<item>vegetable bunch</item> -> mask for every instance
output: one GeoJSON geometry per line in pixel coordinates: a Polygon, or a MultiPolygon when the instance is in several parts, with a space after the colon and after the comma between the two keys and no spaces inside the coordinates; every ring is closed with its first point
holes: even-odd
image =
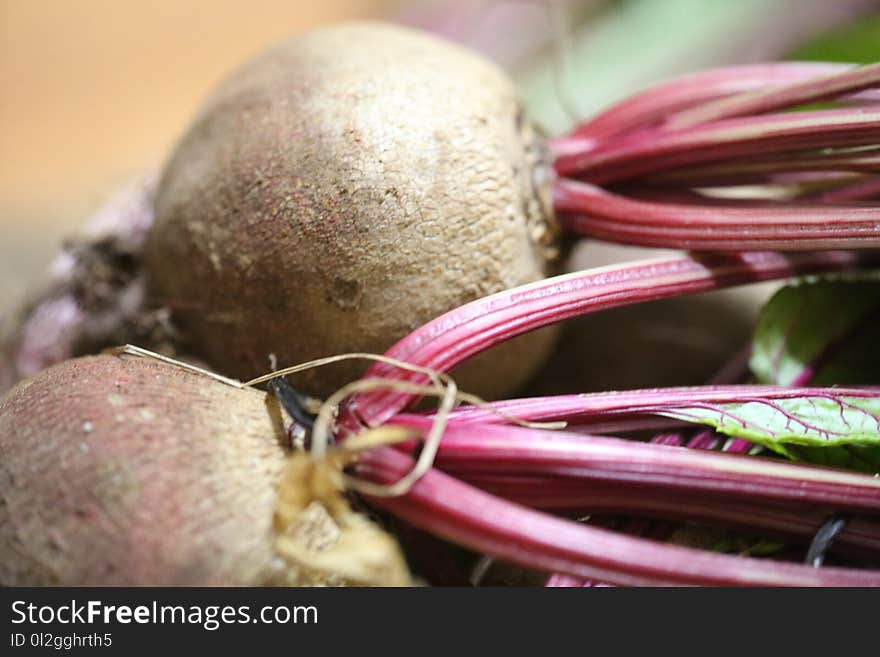
{"type": "MultiPolygon", "coordinates": [[[[875,365],[880,294],[880,65],[778,63],[719,69],[678,78],[635,95],[563,135],[542,143],[503,74],[464,50],[400,28],[355,23],[316,31],[270,49],[235,73],[213,93],[158,175],[134,187],[106,211],[93,235],[58,260],[53,281],[24,311],[2,347],[0,386],[28,377],[0,402],[4,481],[24,482],[0,524],[4,583],[407,583],[403,560],[386,535],[349,504],[345,492],[394,517],[403,539],[419,529],[477,553],[551,575],[551,585],[880,585],[880,367],[875,365]],[[533,373],[554,343],[551,327],[567,319],[613,308],[758,282],[797,279],[764,307],[750,352],[705,386],[502,399],[533,373]],[[689,251],[685,254],[557,275],[559,252],[580,237],[689,251]],[[66,360],[129,341],[189,362],[185,367],[128,356],[66,360]],[[723,529],[732,540],[681,542],[681,529],[697,525],[723,529]],[[62,472],[73,482],[55,516],[50,472],[62,472]],[[425,395],[441,398],[436,411],[418,403],[425,395]],[[160,558],[127,548],[147,544],[160,558]],[[113,535],[114,550],[94,548],[113,535]],[[217,438],[237,449],[211,449],[217,438]],[[650,533],[635,519],[656,520],[650,533]],[[270,395],[251,389],[268,381],[270,395]]],[[[434,555],[447,549],[429,539],[434,555]]]]}

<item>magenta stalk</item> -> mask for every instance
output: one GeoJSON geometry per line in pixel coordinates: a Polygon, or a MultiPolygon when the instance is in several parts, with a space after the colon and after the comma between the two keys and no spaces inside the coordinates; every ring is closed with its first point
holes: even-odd
{"type": "MultiPolygon", "coordinates": [[[[622,585],[841,586],[880,586],[880,571],[838,568],[816,568],[784,562],[725,555],[669,545],[564,520],[500,499],[432,469],[414,485],[406,496],[370,498],[371,503],[404,519],[415,526],[494,557],[531,568],[622,585]]],[[[394,482],[415,465],[411,458],[390,447],[364,453],[356,471],[359,475],[381,483],[394,482]]]]}
{"type": "MultiPolygon", "coordinates": [[[[808,505],[792,505],[755,501],[739,501],[720,495],[708,495],[700,492],[665,490],[629,483],[600,482],[561,476],[546,476],[485,474],[469,469],[460,471],[452,467],[439,467],[445,472],[489,493],[525,506],[572,516],[581,516],[597,514],[636,516],[667,520],[694,522],[807,545],[833,511],[808,505]]],[[[880,554],[880,523],[876,519],[853,518],[833,545],[833,550],[842,555],[876,560],[880,554]]]]}
{"type": "MultiPolygon", "coordinates": [[[[671,490],[723,496],[730,499],[759,500],[880,514],[880,479],[867,475],[832,469],[802,465],[772,459],[681,448],[602,437],[593,437],[512,426],[451,422],[445,432],[435,460],[436,467],[463,475],[469,472],[482,474],[550,476],[593,482],[627,483],[647,489],[671,490]]],[[[423,416],[403,415],[393,419],[392,423],[427,431],[434,420],[423,416]]]]}
{"type": "Polygon", "coordinates": [[[766,204],[746,207],[726,206],[713,202],[691,204],[642,201],[611,193],[590,184],[568,180],[559,180],[554,189],[554,199],[557,209],[565,214],[563,224],[574,232],[599,237],[611,241],[661,247],[724,250],[751,250],[764,246],[786,251],[793,250],[848,248],[880,248],[880,207],[866,207],[766,204]]]}
{"type": "MultiPolygon", "coordinates": [[[[448,371],[481,351],[515,336],[562,320],[600,310],[679,295],[713,290],[757,281],[782,279],[798,275],[859,269],[880,263],[880,253],[869,251],[850,252],[835,251],[784,254],[772,252],[696,255],[623,264],[551,278],[480,299],[453,310],[427,323],[398,342],[387,352],[388,356],[440,371],[448,371]]],[[[340,420],[343,434],[363,425],[375,426],[387,421],[415,399],[414,395],[391,391],[378,391],[357,395],[344,407],[340,420]]],[[[404,373],[392,366],[380,363],[371,367],[366,376],[426,382],[423,375],[404,373]]]]}

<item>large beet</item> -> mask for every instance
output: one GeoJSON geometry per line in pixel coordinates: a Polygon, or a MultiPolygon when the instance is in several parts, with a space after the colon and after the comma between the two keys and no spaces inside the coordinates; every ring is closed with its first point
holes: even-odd
{"type": "MultiPolygon", "coordinates": [[[[272,353],[282,365],[352,351],[382,352],[417,326],[467,301],[544,277],[555,250],[556,234],[549,202],[549,180],[540,142],[521,110],[514,86],[499,69],[462,48],[404,28],[372,23],[351,23],[315,30],[277,45],[238,70],[214,92],[176,148],[161,177],[156,202],[156,221],[147,246],[147,263],[157,301],[168,304],[191,336],[194,350],[218,370],[245,378],[266,371],[272,353]]],[[[478,363],[462,375],[461,386],[492,396],[513,388],[530,374],[546,353],[551,333],[538,332],[478,363]]],[[[335,371],[322,370],[311,382],[313,392],[326,394],[358,375],[363,364],[347,363],[335,371]]]]}

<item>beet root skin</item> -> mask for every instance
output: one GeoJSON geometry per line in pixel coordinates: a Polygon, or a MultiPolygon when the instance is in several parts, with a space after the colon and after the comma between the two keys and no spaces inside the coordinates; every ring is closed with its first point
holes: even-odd
{"type": "Polygon", "coordinates": [[[236,388],[168,364],[140,357],[101,355],[65,361],[18,385],[0,400],[0,578],[0,585],[168,586],[348,584],[347,574],[383,584],[407,583],[408,573],[395,541],[347,506],[340,490],[337,499],[316,499],[308,487],[311,458],[300,452],[297,470],[289,467],[285,419],[275,399],[255,390],[236,388]],[[285,523],[278,515],[280,489],[302,501],[299,507],[287,503],[285,523]],[[314,568],[322,564],[351,564],[347,572],[331,572],[314,568]],[[296,560],[285,558],[294,549],[296,560]]]}
{"type": "MultiPolygon", "coordinates": [[[[171,307],[197,353],[219,371],[246,379],[267,371],[271,353],[281,366],[352,351],[382,352],[420,324],[470,300],[545,277],[556,250],[556,231],[549,200],[549,180],[540,141],[522,114],[514,86],[500,70],[464,49],[403,28],[371,23],[349,23],[316,30],[282,43],[241,67],[214,92],[178,145],[162,173],[156,200],[156,221],[145,251],[155,300],[171,307]]],[[[553,331],[531,334],[472,371],[491,374],[492,385],[471,385],[465,370],[461,386],[494,397],[522,382],[546,355],[553,331]]],[[[306,375],[311,392],[325,396],[365,370],[361,362],[306,375]]]]}

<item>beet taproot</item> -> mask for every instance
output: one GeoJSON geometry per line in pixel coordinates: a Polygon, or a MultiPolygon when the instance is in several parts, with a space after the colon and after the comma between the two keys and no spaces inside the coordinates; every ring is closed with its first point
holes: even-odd
{"type": "Polygon", "coordinates": [[[331,491],[333,477],[324,477],[324,491],[316,497],[310,491],[316,477],[308,454],[290,456],[283,412],[274,398],[256,390],[236,388],[176,366],[132,356],[100,355],[65,361],[16,386],[0,402],[0,585],[150,585],[154,586],[340,584],[347,583],[406,584],[406,568],[395,542],[375,525],[348,508],[340,491],[331,491]]]}
{"type": "MultiPolygon", "coordinates": [[[[146,260],[155,300],[169,306],[192,340],[195,352],[219,371],[244,378],[267,371],[270,353],[283,365],[351,351],[382,352],[417,326],[467,301],[545,277],[557,250],[557,234],[550,201],[550,176],[541,140],[523,113],[514,86],[501,70],[461,47],[404,28],[376,23],[349,23],[314,30],[278,44],[237,70],[216,89],[174,150],[162,174],[157,192],[155,224],[147,242],[146,260]]],[[[547,355],[553,332],[534,333],[469,366],[459,376],[462,387],[494,397],[524,381],[547,355]]],[[[310,375],[310,390],[325,395],[363,372],[361,363],[350,363],[310,375]]]]}

